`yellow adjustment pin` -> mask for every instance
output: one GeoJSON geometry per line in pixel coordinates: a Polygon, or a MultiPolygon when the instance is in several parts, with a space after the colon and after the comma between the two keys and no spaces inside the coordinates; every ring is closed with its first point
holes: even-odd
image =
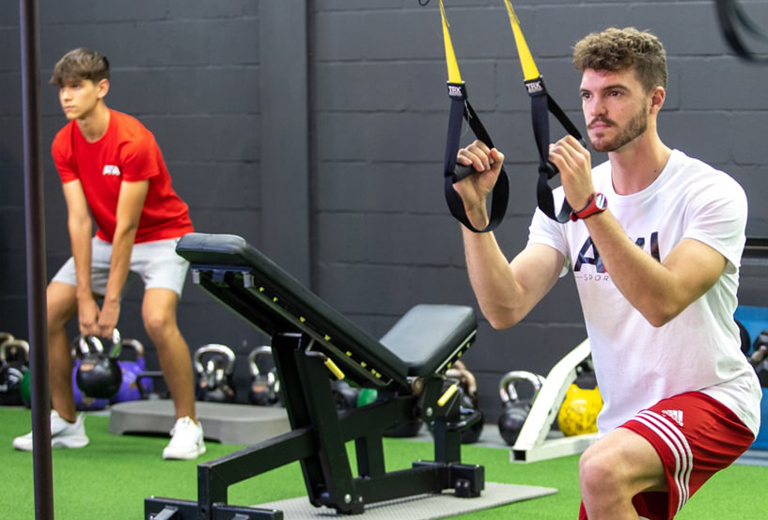
{"type": "Polygon", "coordinates": [[[458,390],[458,385],[454,383],[451,385],[437,401],[438,407],[443,407],[458,390]]]}
{"type": "Polygon", "coordinates": [[[324,364],[335,377],[339,380],[345,379],[345,373],[329,358],[325,358],[324,364]]]}

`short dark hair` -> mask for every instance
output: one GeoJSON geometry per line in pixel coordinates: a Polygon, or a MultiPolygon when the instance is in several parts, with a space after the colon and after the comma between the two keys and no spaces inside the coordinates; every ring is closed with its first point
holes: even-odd
{"type": "Polygon", "coordinates": [[[622,29],[611,28],[599,33],[591,33],[576,44],[574,48],[573,63],[576,69],[582,71],[590,69],[615,72],[634,68],[638,79],[647,92],[658,85],[666,88],[668,77],[665,49],[659,39],[649,32],[630,27],[622,29]]]}
{"type": "Polygon", "coordinates": [[[103,79],[110,79],[110,71],[109,62],[107,58],[97,52],[87,48],[77,48],[66,53],[55,65],[50,81],[51,84],[60,87],[69,82],[81,80],[90,80],[97,83],[103,79]]]}

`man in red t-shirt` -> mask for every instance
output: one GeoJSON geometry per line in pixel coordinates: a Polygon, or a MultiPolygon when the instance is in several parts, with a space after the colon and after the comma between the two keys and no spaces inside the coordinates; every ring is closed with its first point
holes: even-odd
{"type": "MultiPolygon", "coordinates": [[[[67,207],[72,256],[54,277],[47,289],[49,372],[52,403],[51,428],[53,447],[79,448],[88,444],[83,415],[76,413],[71,376],[73,363],[65,324],[77,314],[81,334],[110,338],[119,320],[121,293],[132,276],[140,276],[145,284],[142,313],[145,329],[156,347],[161,366],[175,406],[177,420],[171,432],[172,438],[162,455],[167,459],[193,459],[205,452],[202,428],[195,416],[194,383],[189,349],[177,326],[176,311],[189,264],[174,252],[179,237],[193,230],[187,206],[172,189],[170,177],[155,137],[135,118],[108,108],[104,101],[109,89],[109,62],[105,57],[89,49],[80,48],[68,52],[55,66],[50,83],[59,87],[59,100],[69,123],[55,136],[51,153],[61,178],[67,207]],[[103,297],[101,308],[93,295],[103,297]],[[92,237],[94,220],[97,227],[96,236],[92,237]]],[[[14,448],[32,450],[32,435],[28,434],[14,439],[14,448]]]]}

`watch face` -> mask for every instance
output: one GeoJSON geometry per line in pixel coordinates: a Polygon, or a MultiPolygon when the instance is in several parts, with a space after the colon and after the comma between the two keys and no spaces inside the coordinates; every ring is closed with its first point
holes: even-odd
{"type": "Polygon", "coordinates": [[[607,205],[607,200],[604,194],[601,193],[597,193],[595,197],[595,203],[596,207],[602,210],[606,209],[607,205]]]}
{"type": "Polygon", "coordinates": [[[570,214],[570,219],[574,221],[585,218],[597,213],[604,211],[607,207],[607,199],[603,193],[597,192],[591,197],[588,205],[582,210],[578,212],[572,210],[570,214]]]}

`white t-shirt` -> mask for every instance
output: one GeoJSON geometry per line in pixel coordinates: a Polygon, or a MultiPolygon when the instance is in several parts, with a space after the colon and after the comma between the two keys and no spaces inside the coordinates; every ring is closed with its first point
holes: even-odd
{"type": "MultiPolygon", "coordinates": [[[[640,411],[665,398],[689,391],[702,391],[726,405],[757,435],[759,427],[761,390],[757,377],[740,349],[740,336],[733,317],[736,306],[740,260],[745,241],[747,200],[743,189],[728,175],[674,149],[664,170],[650,186],[640,192],[624,196],[616,194],[613,188],[609,161],[592,169],[595,190],[606,195],[609,209],[635,243],[658,260],[663,260],[683,238],[697,239],[720,252],[727,260],[726,270],[710,290],[664,326],[655,328],[627,301],[614,285],[590,239],[586,225],[583,221],[560,224],[550,219],[537,209],[530,228],[529,243],[545,244],[561,252],[567,260],[562,275],[573,271],[581,302],[599,386],[605,403],[597,424],[601,435],[615,428],[640,411]]],[[[558,208],[564,197],[562,188],[557,188],[554,195],[558,208]]]]}

